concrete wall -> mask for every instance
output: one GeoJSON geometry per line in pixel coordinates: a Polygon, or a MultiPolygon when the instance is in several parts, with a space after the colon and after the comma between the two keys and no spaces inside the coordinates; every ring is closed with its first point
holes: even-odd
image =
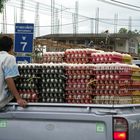
{"type": "Polygon", "coordinates": [[[138,41],[134,38],[132,38],[128,40],[128,50],[130,53],[134,53],[138,54],[138,41]]]}
{"type": "Polygon", "coordinates": [[[133,53],[138,54],[138,41],[134,38],[130,38],[132,39],[127,40],[129,39],[125,40],[123,40],[119,39],[121,40],[116,40],[115,43],[115,47],[116,51],[125,52],[133,53]]]}
{"type": "Polygon", "coordinates": [[[127,49],[126,44],[126,40],[116,40],[115,43],[115,50],[118,51],[123,52],[127,52],[127,51],[126,47],[127,49]]]}

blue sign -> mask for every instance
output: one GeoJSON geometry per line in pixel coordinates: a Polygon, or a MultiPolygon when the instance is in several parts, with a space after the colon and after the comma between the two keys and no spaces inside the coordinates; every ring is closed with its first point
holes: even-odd
{"type": "Polygon", "coordinates": [[[15,35],[14,50],[16,52],[31,53],[32,53],[33,49],[33,40],[34,28],[34,24],[17,23],[16,23],[15,26],[15,35]]]}
{"type": "Polygon", "coordinates": [[[16,61],[18,64],[22,64],[31,63],[31,57],[25,56],[23,57],[16,57],[16,61]]]}

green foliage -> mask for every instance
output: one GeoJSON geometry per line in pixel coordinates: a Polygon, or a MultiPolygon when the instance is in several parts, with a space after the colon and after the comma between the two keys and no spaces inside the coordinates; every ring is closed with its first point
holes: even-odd
{"type": "Polygon", "coordinates": [[[7,0],[0,0],[0,13],[3,11],[4,5],[7,0]]]}
{"type": "Polygon", "coordinates": [[[128,32],[126,28],[120,28],[119,33],[122,34],[127,34],[128,32]]]}
{"type": "Polygon", "coordinates": [[[137,34],[138,36],[139,32],[139,31],[135,29],[136,30],[132,31],[132,34],[137,34]]]}
{"type": "Polygon", "coordinates": [[[127,34],[131,35],[129,34],[134,35],[140,35],[140,30],[139,32],[136,28],[134,31],[127,30],[126,28],[120,28],[119,32],[117,33],[122,34],[127,34]]]}

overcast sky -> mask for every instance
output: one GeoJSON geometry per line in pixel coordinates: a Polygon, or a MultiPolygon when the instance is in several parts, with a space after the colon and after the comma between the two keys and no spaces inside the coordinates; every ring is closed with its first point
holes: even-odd
{"type": "MultiPolygon", "coordinates": [[[[136,11],[124,8],[119,8],[121,7],[111,5],[97,0],[80,0],[78,1],[79,5],[79,14],[87,17],[94,18],[95,18],[96,12],[98,7],[99,9],[99,18],[105,18],[105,20],[100,20],[99,25],[99,32],[104,32],[102,31],[109,30],[110,32],[114,32],[114,28],[118,30],[122,27],[128,28],[129,22],[129,18],[131,15],[132,21],[132,30],[136,30],[134,29],[140,30],[140,11],[136,11]],[[118,20],[117,26],[114,26],[114,15],[116,14],[118,15],[118,19],[124,19],[122,20],[118,20]]],[[[51,31],[51,26],[50,28],[51,22],[51,17],[50,19],[51,12],[49,9],[51,5],[51,0],[25,0],[26,5],[28,10],[25,10],[24,11],[23,19],[25,23],[34,23],[36,14],[35,13],[35,7],[33,10],[33,6],[34,8],[36,4],[35,1],[38,2],[45,4],[43,8],[43,4],[41,9],[42,9],[39,13],[39,27],[40,35],[49,34],[51,31]],[[48,6],[48,9],[46,8],[45,7],[48,6]]],[[[74,12],[75,4],[75,0],[55,0],[56,6],[56,7],[60,10],[62,4],[67,9],[63,11],[63,13],[59,12],[58,15],[59,23],[63,23],[62,24],[62,28],[59,28],[59,32],[67,33],[71,33],[73,32],[72,15],[70,12],[74,12]],[[61,21],[62,18],[62,22],[61,21]]],[[[20,7],[20,0],[9,0],[11,1],[7,3],[6,9],[7,15],[6,13],[7,25],[7,33],[14,32],[14,22],[20,22],[20,9],[17,7],[20,7]]],[[[79,16],[78,32],[83,33],[90,33],[91,31],[91,22],[89,19],[79,16]]],[[[125,3],[131,4],[135,6],[140,6],[140,0],[116,0],[125,3]]],[[[95,32],[95,20],[93,23],[93,32],[95,32]]],[[[1,16],[1,23],[3,22],[2,15],[1,16]]],[[[2,25],[1,27],[1,32],[2,30],[2,25]]],[[[111,0],[107,0],[105,1],[109,1],[111,0]]],[[[140,8],[138,9],[136,10],[140,10],[140,8]]]]}

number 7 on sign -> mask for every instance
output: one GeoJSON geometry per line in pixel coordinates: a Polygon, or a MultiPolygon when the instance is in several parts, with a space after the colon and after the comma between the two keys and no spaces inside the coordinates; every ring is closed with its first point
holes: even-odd
{"type": "Polygon", "coordinates": [[[24,52],[26,45],[27,47],[27,42],[20,42],[20,43],[22,46],[22,51],[24,52]]]}

